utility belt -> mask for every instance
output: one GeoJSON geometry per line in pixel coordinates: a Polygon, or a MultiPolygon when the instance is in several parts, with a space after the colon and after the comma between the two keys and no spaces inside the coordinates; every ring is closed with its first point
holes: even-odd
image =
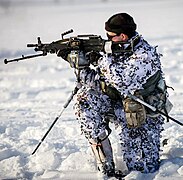
{"type": "MultiPolygon", "coordinates": [[[[163,79],[160,71],[159,71],[152,76],[151,76],[143,86],[144,89],[143,89],[136,91],[134,95],[152,106],[168,115],[173,106],[167,97],[167,87],[164,79],[163,79]]],[[[148,108],[143,106],[142,104],[130,98],[131,97],[122,98],[119,92],[111,85],[107,86],[106,86],[104,82],[101,86],[102,87],[102,91],[109,96],[112,100],[117,101],[121,100],[123,104],[126,118],[128,127],[131,128],[139,127],[146,122],[146,117],[152,117],[154,118],[160,115],[156,112],[154,112],[148,108]]]]}

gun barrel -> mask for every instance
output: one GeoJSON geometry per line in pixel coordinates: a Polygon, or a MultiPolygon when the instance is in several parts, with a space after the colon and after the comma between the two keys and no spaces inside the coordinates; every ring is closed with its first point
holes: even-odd
{"type": "Polygon", "coordinates": [[[31,55],[27,56],[23,56],[23,54],[21,58],[17,58],[9,60],[5,59],[4,62],[6,64],[10,63],[11,62],[18,61],[16,62],[23,60],[32,58],[41,56],[45,56],[47,54],[41,53],[42,54],[31,55]]]}
{"type": "Polygon", "coordinates": [[[37,47],[39,45],[37,44],[27,44],[27,47],[37,47]]]}

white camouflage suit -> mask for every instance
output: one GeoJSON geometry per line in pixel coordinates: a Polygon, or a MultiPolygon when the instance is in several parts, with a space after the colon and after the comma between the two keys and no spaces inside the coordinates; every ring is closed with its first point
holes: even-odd
{"type": "Polygon", "coordinates": [[[159,115],[158,117],[154,118],[147,117],[145,124],[138,128],[128,128],[126,122],[123,106],[120,99],[111,105],[112,101],[109,96],[103,93],[100,86],[100,82],[101,76],[99,70],[102,74],[102,77],[107,85],[111,85],[117,89],[124,98],[129,93],[134,94],[135,90],[143,89],[142,85],[146,83],[147,79],[160,70],[161,72],[160,55],[156,52],[156,48],[149,45],[143,38],[139,36],[139,41],[135,46],[132,54],[126,53],[115,55],[104,54],[98,63],[98,66],[95,70],[89,67],[82,70],[80,75],[82,86],[75,97],[75,112],[80,123],[82,132],[84,133],[87,139],[96,139],[102,135],[107,128],[105,118],[106,114],[113,108],[116,118],[114,122],[116,125],[120,125],[121,133],[119,134],[121,142],[123,158],[129,170],[129,171],[136,170],[146,173],[153,172],[159,168],[160,134],[163,129],[162,125],[164,121],[163,117],[159,115]]]}

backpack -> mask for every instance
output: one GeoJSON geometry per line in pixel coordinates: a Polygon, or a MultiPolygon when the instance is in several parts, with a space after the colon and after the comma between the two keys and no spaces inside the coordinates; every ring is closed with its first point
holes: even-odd
{"type": "MultiPolygon", "coordinates": [[[[158,71],[152,76],[151,76],[143,86],[144,89],[138,91],[142,96],[145,102],[147,103],[166,114],[168,114],[171,110],[173,106],[169,99],[168,98],[168,94],[167,90],[168,86],[166,84],[165,80],[162,76],[161,72],[159,71],[158,71]]],[[[148,108],[146,108],[146,110],[147,116],[152,117],[157,117],[159,114],[155,112],[154,112],[148,108]]]]}

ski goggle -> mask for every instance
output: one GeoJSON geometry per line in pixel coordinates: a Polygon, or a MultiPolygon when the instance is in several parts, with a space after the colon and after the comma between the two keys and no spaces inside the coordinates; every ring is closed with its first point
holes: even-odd
{"type": "Polygon", "coordinates": [[[108,40],[112,40],[112,38],[113,38],[120,35],[122,33],[111,35],[107,33],[106,34],[108,38],[108,40]]]}

